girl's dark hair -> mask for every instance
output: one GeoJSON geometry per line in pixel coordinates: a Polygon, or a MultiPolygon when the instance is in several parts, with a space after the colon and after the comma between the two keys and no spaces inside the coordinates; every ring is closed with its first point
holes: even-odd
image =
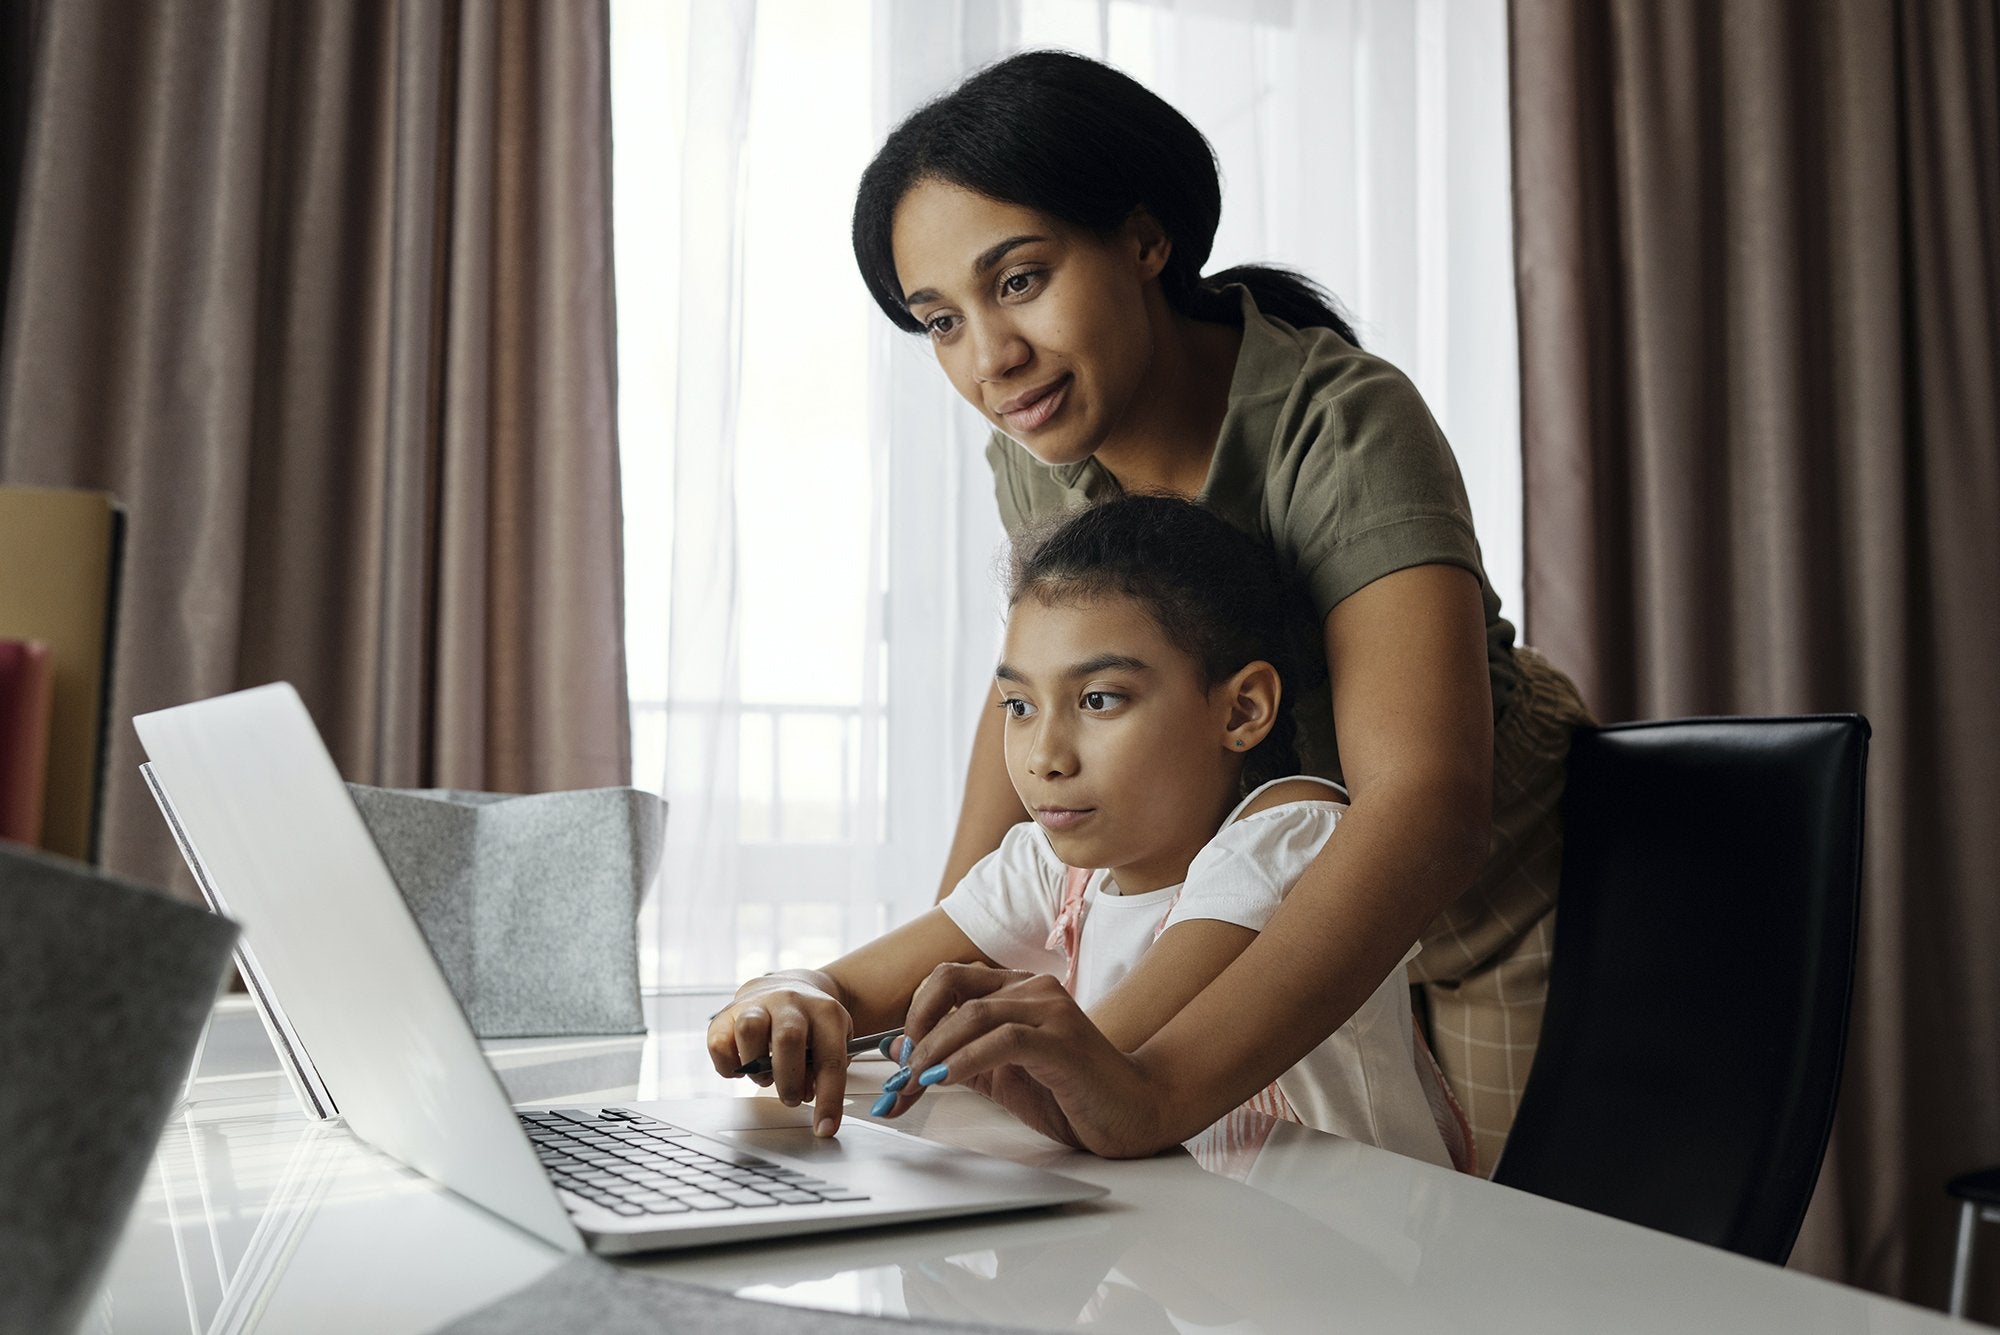
{"type": "Polygon", "coordinates": [[[1141,602],[1171,643],[1195,661],[1206,691],[1256,660],[1271,663],[1280,679],[1281,698],[1272,730],[1244,756],[1243,791],[1299,770],[1291,695],[1298,677],[1291,636],[1294,591],[1270,550],[1201,504],[1173,496],[1134,492],[1073,513],[1045,527],[1024,533],[1012,546],[1007,591],[1009,608],[1028,595],[1054,604],[1118,593],[1141,602]]]}
{"type": "Polygon", "coordinates": [[[1104,64],[1072,53],[1036,49],[991,64],[911,114],[892,132],[860,179],[851,232],[857,263],[872,296],[891,321],[909,333],[923,327],[906,309],[891,246],[893,214],[907,192],[922,180],[935,179],[1042,213],[1105,238],[1114,234],[1142,207],[1172,239],[1169,259],[1159,278],[1168,304],[1181,315],[1236,324],[1240,311],[1222,287],[1237,282],[1248,288],[1261,312],[1298,328],[1327,327],[1358,347],[1353,327],[1331,295],[1297,272],[1273,266],[1242,265],[1202,278],[1222,209],[1219,177],[1211,144],[1182,114],[1135,80],[1104,64]]]}

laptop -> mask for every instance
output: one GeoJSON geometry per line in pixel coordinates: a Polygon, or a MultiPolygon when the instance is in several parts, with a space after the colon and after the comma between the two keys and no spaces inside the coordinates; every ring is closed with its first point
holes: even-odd
{"type": "Polygon", "coordinates": [[[564,1250],[610,1254],[680,1248],[1061,1204],[1101,1197],[1106,1189],[1034,1168],[926,1141],[852,1116],[830,1140],[812,1135],[810,1107],[788,1108],[770,1096],[713,1098],[545,1108],[512,1108],[298,695],[281,683],[136,717],[153,787],[211,904],[239,922],[256,965],[253,985],[276,1012],[323,1099],[358,1137],[465,1198],[564,1250]]]}

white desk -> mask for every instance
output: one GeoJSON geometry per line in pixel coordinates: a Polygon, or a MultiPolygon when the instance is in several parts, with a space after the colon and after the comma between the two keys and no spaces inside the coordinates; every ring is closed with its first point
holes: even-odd
{"type": "MultiPolygon", "coordinates": [[[[1107,1162],[1063,1150],[1025,1130],[973,1093],[933,1091],[899,1125],[933,1138],[1039,1164],[1110,1187],[1106,1200],[1058,1210],[710,1250],[640,1262],[661,1272],[735,1293],[793,1305],[1105,1332],[1636,1332],[1935,1332],[1966,1329],[1938,1314],[1757,1263],[1300,1128],[1257,1121],[1263,1144],[1221,1145],[1139,1161],[1107,1162]]],[[[86,1331],[416,1332],[426,1330],[536,1279],[560,1261],[556,1252],[346,1135],[303,1120],[253,1016],[238,998],[220,1004],[188,1107],[171,1121],[86,1331]]],[[[494,1061],[517,1101],[619,1100],[734,1090],[711,1073],[698,1039],[713,996],[653,999],[648,1038],[494,1043],[494,1061]]],[[[889,1065],[857,1064],[850,1116],[867,1106],[889,1065]]]]}

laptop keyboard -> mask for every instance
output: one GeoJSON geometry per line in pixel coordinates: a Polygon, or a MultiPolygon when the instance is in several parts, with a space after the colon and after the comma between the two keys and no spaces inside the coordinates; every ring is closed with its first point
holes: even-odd
{"type": "Polygon", "coordinates": [[[865,1196],[627,1109],[607,1108],[601,1110],[563,1109],[520,1112],[518,1116],[550,1177],[562,1192],[628,1217],[661,1216],[710,1211],[867,1200],[865,1196]]]}

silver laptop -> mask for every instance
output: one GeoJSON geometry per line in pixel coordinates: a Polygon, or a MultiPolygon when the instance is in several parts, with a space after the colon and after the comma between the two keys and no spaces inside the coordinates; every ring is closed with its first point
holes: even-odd
{"type": "Polygon", "coordinates": [[[676,1248],[1058,1204],[1102,1196],[1103,1187],[929,1142],[850,1116],[830,1141],[812,1135],[809,1108],[790,1109],[766,1096],[701,1099],[516,1111],[509,1103],[295,690],[282,683],[137,717],[154,789],[211,901],[239,922],[258,969],[253,984],[269,995],[318,1092],[357,1136],[464,1197],[565,1250],[610,1253],[676,1248]]]}

